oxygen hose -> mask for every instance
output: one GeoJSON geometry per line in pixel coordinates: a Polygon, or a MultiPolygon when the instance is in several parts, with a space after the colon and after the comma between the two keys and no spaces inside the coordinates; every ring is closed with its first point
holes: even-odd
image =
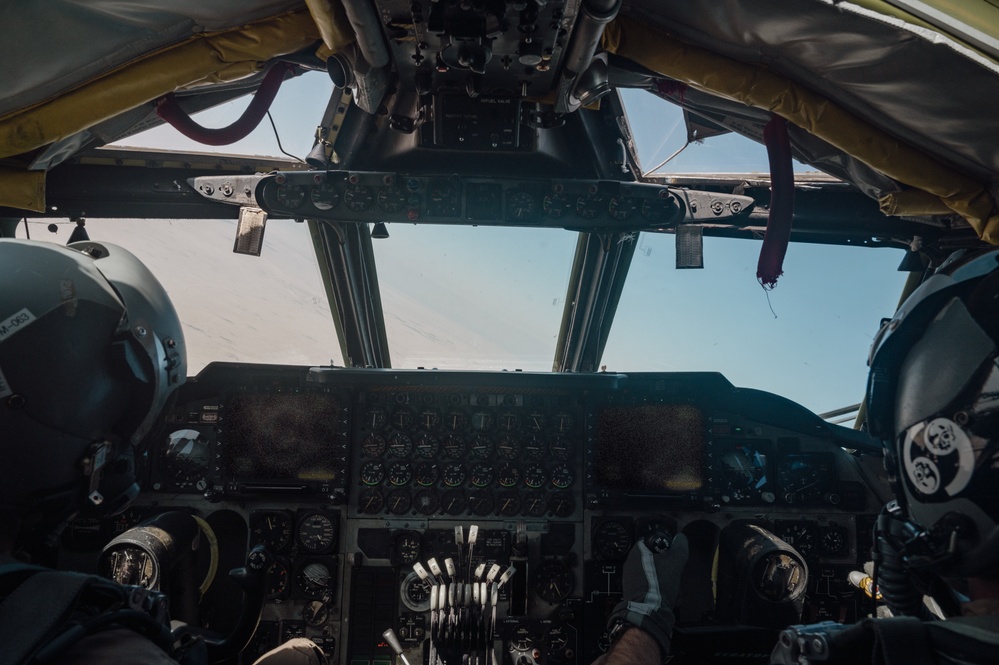
{"type": "Polygon", "coordinates": [[[911,529],[911,525],[898,517],[898,505],[892,500],[883,508],[877,519],[875,530],[875,542],[872,554],[875,563],[874,576],[875,582],[889,608],[895,616],[902,615],[915,617],[921,620],[931,620],[935,618],[923,602],[923,593],[918,590],[914,584],[902,556],[903,544],[911,529]]]}

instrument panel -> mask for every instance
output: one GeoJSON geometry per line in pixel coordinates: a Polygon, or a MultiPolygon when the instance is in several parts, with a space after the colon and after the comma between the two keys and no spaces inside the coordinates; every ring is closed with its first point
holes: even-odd
{"type": "MultiPolygon", "coordinates": [[[[687,536],[691,551],[678,606],[677,648],[691,660],[710,658],[719,640],[703,636],[723,627],[722,591],[711,567],[718,556],[724,566],[726,533],[751,523],[795,550],[809,574],[802,621],[851,621],[871,610],[868,599],[845,578],[867,560],[872,524],[888,490],[879,482],[880,459],[845,451],[863,445],[860,434],[828,424],[796,404],[775,395],[732,387],[721,375],[709,373],[571,375],[313,368],[215,363],[186,384],[152,440],[143,473],[143,494],[129,513],[102,524],[77,523],[67,531],[63,549],[69,559],[160,510],[184,510],[204,519],[218,544],[219,569],[238,566],[250,547],[262,543],[274,554],[263,621],[243,659],[245,663],[291,636],[307,635],[341,662],[390,660],[394,656],[380,635],[393,627],[410,663],[428,663],[428,635],[436,629],[429,601],[437,583],[469,589],[495,583],[498,612],[492,629],[498,655],[516,662],[588,663],[607,647],[603,623],[619,596],[623,559],[638,538],[679,529],[687,536]]],[[[201,601],[210,624],[224,630],[232,599],[218,576],[201,601]]],[[[764,638],[755,632],[759,645],[745,648],[765,661],[764,638]]]]}

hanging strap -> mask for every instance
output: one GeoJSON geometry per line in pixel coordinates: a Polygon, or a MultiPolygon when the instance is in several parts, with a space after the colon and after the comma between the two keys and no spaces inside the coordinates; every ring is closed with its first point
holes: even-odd
{"type": "Polygon", "coordinates": [[[783,263],[790,239],[794,210],[794,179],[791,149],[786,119],[773,114],[771,120],[765,125],[763,135],[768,154],[771,176],[771,200],[767,226],[758,263],[757,277],[761,285],[768,290],[774,288],[777,280],[783,273],[783,263]]]}

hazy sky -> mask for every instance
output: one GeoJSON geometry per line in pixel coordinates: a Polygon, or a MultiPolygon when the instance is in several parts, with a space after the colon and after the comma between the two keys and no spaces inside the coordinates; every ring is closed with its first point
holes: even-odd
{"type": "MultiPolygon", "coordinates": [[[[867,350],[881,318],[892,314],[905,276],[895,270],[900,258],[898,251],[800,245],[790,247],[779,285],[767,296],[754,277],[760,242],[706,238],[704,270],[676,270],[673,235],[642,234],[603,361],[611,371],[722,371],[734,384],[779,393],[820,412],[858,402],[864,394],[867,350]]],[[[559,230],[388,225],[391,237],[374,243],[394,366],[550,370],[576,234],[559,230]]],[[[255,319],[253,294],[276,280],[294,295],[287,302],[269,303],[294,332],[304,309],[311,327],[285,363],[340,362],[339,352],[327,337],[333,326],[323,321],[325,302],[314,308],[314,297],[324,299],[314,265],[306,271],[281,266],[283,260],[299,261],[310,254],[305,226],[273,219],[268,225],[262,262],[249,257],[231,257],[231,246],[222,240],[232,229],[216,226],[218,251],[226,253],[227,268],[215,280],[230,283],[223,300],[229,303],[245,278],[248,303],[233,306],[255,319]],[[314,354],[297,347],[324,339],[314,354]]],[[[324,75],[313,74],[286,82],[272,110],[285,149],[301,157],[307,153],[331,88],[324,75]]],[[[678,108],[633,90],[625,98],[644,166],[655,165],[683,144],[685,131],[678,108]]],[[[765,148],[740,137],[725,136],[689,147],[660,172],[767,171],[765,148]]],[[[238,332],[198,333],[201,345],[214,340],[198,358],[212,357],[221,335],[232,345],[220,353],[249,360],[283,361],[273,343],[256,341],[239,321],[219,320],[217,299],[207,293],[188,298],[186,321],[209,320],[238,332]]],[[[206,149],[165,126],[128,140],[127,144],[190,150],[279,155],[272,129],[266,119],[250,137],[233,146],[206,149]]],[[[247,103],[242,99],[202,114],[198,120],[211,127],[230,123],[247,103]]]]}

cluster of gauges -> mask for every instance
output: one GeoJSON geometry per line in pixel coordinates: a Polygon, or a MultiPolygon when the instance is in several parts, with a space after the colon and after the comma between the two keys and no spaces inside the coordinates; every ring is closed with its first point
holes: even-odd
{"type": "Polygon", "coordinates": [[[715,443],[715,453],[720,472],[719,498],[724,504],[739,505],[759,505],[779,503],[791,505],[838,505],[840,501],[835,463],[832,454],[824,452],[813,452],[776,454],[770,440],[749,440],[741,441],[723,440],[715,443]]]}
{"type": "Polygon", "coordinates": [[[255,510],[250,516],[250,530],[251,544],[264,544],[276,556],[268,574],[268,599],[277,601],[292,598],[305,599],[307,603],[303,609],[303,617],[308,625],[323,625],[329,616],[329,607],[335,591],[337,558],[335,554],[339,532],[339,513],[317,510],[304,510],[297,513],[287,510],[255,510]]]}
{"type": "Polygon", "coordinates": [[[593,560],[605,562],[624,561],[634,542],[663,534],[675,534],[677,528],[674,520],[665,517],[653,516],[634,520],[629,517],[594,518],[591,534],[591,555],[593,560]]]}

